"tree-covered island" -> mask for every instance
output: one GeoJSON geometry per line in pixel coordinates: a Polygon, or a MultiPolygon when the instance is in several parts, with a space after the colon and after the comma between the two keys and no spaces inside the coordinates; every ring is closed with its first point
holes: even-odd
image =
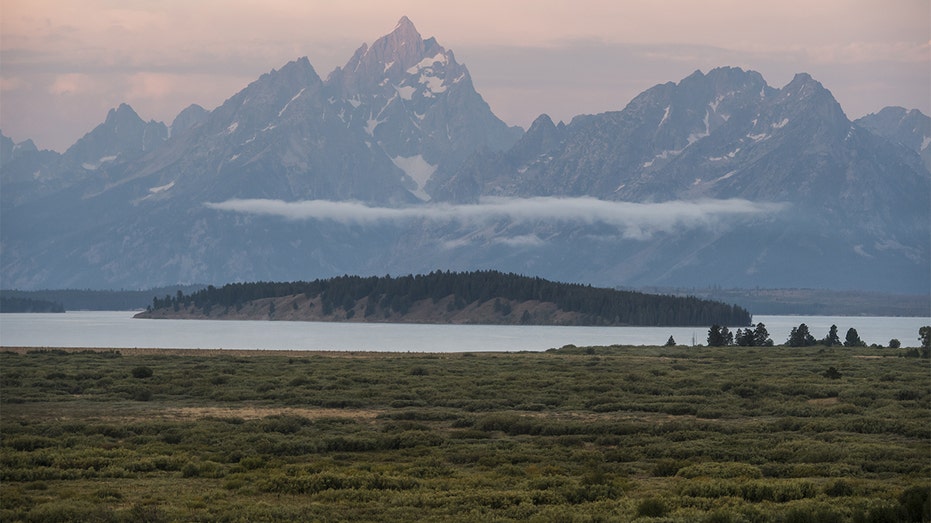
{"type": "Polygon", "coordinates": [[[751,324],[751,313],[738,306],[692,297],[677,297],[593,287],[589,285],[552,282],[541,278],[494,271],[453,272],[435,271],[425,275],[371,277],[345,276],[310,281],[233,283],[218,288],[213,286],[190,294],[179,293],[155,298],[150,306],[136,318],[189,318],[422,323],[639,326],[703,326],[711,324],[746,326],[751,324]]]}

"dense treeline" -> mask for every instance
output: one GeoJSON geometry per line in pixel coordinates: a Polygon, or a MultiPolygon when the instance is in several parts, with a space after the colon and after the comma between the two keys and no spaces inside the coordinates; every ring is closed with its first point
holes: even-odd
{"type": "Polygon", "coordinates": [[[266,298],[277,298],[302,294],[310,298],[321,298],[324,310],[343,309],[350,311],[361,299],[366,301],[366,315],[375,310],[390,310],[404,315],[415,302],[430,299],[434,302],[452,296],[448,306],[460,309],[471,303],[482,303],[492,300],[505,300],[495,307],[505,314],[509,312],[509,302],[539,301],[553,303],[562,311],[580,314],[584,324],[596,325],[695,326],[717,323],[731,325],[750,325],[751,317],[748,311],[737,306],[693,297],[677,297],[593,287],[589,285],[558,283],[539,278],[494,271],[456,272],[437,271],[424,275],[370,277],[344,276],[309,282],[261,282],[228,284],[219,288],[211,286],[188,295],[180,291],[175,294],[153,299],[150,309],[193,307],[201,309],[240,307],[250,301],[266,298]]]}
{"type": "Polygon", "coordinates": [[[16,297],[2,296],[0,299],[0,312],[5,313],[62,313],[66,311],[61,304],[50,301],[16,297]]]}
{"type": "Polygon", "coordinates": [[[0,291],[4,297],[52,302],[62,305],[65,310],[137,310],[142,309],[151,304],[152,296],[167,293],[175,294],[176,290],[181,289],[186,292],[193,292],[203,289],[206,285],[189,285],[187,286],[178,286],[162,287],[145,290],[102,290],[80,289],[44,290],[27,291],[19,290],[4,290],[0,291]]]}

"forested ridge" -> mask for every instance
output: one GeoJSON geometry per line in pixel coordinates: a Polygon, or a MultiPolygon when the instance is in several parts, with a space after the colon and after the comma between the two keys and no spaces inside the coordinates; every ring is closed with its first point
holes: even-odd
{"type": "MultiPolygon", "coordinates": [[[[154,299],[145,316],[160,317],[154,313],[194,311],[206,316],[226,314],[260,300],[302,295],[308,302],[291,302],[293,308],[321,306],[317,313],[327,318],[381,321],[406,316],[415,305],[427,301],[450,312],[460,311],[490,302],[497,317],[510,317],[509,323],[542,324],[548,321],[520,304],[533,303],[552,303],[560,312],[572,314],[571,323],[582,325],[705,326],[711,324],[742,326],[751,324],[751,313],[738,306],[692,297],[678,297],[593,287],[589,285],[552,282],[544,279],[494,271],[452,272],[436,271],[425,275],[366,277],[349,275],[312,281],[231,283],[218,288],[211,286],[191,294],[178,293],[154,299]]],[[[268,304],[268,318],[275,313],[274,301],[268,304]]]]}

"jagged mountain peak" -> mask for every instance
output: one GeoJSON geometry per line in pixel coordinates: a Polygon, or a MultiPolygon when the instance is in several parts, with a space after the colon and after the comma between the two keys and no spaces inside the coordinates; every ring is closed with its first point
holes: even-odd
{"type": "Polygon", "coordinates": [[[555,124],[549,115],[544,113],[538,116],[532,123],[527,132],[528,133],[538,132],[541,130],[548,130],[557,128],[555,124]]]}
{"type": "Polygon", "coordinates": [[[372,48],[390,48],[400,52],[406,47],[410,46],[417,47],[425,43],[421,35],[408,17],[403,16],[399,21],[392,32],[380,38],[373,44],[372,48]]]}
{"type": "Polygon", "coordinates": [[[209,112],[201,106],[197,104],[191,104],[179,113],[172,122],[169,128],[172,136],[176,136],[204,122],[209,117],[209,112]]]}
{"type": "MultiPolygon", "coordinates": [[[[417,59],[425,53],[426,42],[407,17],[403,17],[392,32],[377,39],[370,47],[365,49],[361,58],[384,63],[397,60],[404,69],[413,65],[417,59]]],[[[431,39],[431,43],[437,45],[435,39],[431,39]]],[[[347,64],[346,69],[350,69],[351,65],[347,64]]]]}
{"type": "Polygon", "coordinates": [[[304,56],[287,63],[278,70],[273,69],[269,72],[262,75],[254,84],[266,81],[281,83],[288,83],[302,85],[309,85],[321,83],[322,81],[311,64],[306,56],[304,56]]]}
{"type": "Polygon", "coordinates": [[[400,18],[394,29],[390,34],[394,35],[395,34],[399,35],[401,38],[408,37],[412,39],[420,39],[420,35],[412,21],[405,15],[400,18]]]}
{"type": "Polygon", "coordinates": [[[111,108],[108,112],[104,125],[113,129],[114,132],[118,132],[118,126],[127,124],[131,124],[135,122],[144,122],[142,120],[131,106],[125,103],[121,103],[117,108],[111,108]]]}
{"type": "Polygon", "coordinates": [[[364,42],[342,68],[338,68],[327,78],[327,83],[340,83],[350,96],[372,81],[386,78],[393,82],[397,82],[414,67],[420,65],[430,65],[437,62],[458,67],[452,54],[437,43],[435,38],[423,39],[412,23],[407,17],[403,17],[392,32],[379,38],[370,46],[364,42]]]}
{"type": "Polygon", "coordinates": [[[796,73],[791,82],[781,89],[783,96],[795,96],[801,99],[806,99],[814,97],[823,97],[827,96],[833,99],[833,95],[822,84],[816,80],[808,73],[796,73]]]}
{"type": "Polygon", "coordinates": [[[780,89],[767,113],[767,117],[774,122],[788,119],[794,122],[805,120],[812,122],[818,122],[822,129],[830,132],[836,139],[843,140],[849,131],[851,123],[831,92],[809,74],[802,72],[795,75],[792,81],[780,89]]]}
{"type": "Polygon", "coordinates": [[[204,120],[213,133],[227,128],[230,134],[237,132],[250,133],[271,125],[271,121],[294,114],[288,108],[294,109],[298,104],[292,103],[299,99],[306,98],[322,89],[323,82],[305,56],[287,63],[279,69],[274,69],[262,75],[243,89],[228,99],[204,120]]]}
{"type": "Polygon", "coordinates": [[[452,173],[475,151],[484,148],[501,150],[513,145],[523,131],[510,129],[492,113],[487,104],[475,90],[466,67],[458,64],[452,51],[447,50],[432,37],[423,39],[410,20],[404,16],[392,32],[375,40],[371,45],[362,44],[347,63],[330,74],[324,84],[329,111],[376,151],[382,153],[399,169],[404,172],[403,183],[418,199],[429,200],[434,174],[452,173]]]}
{"type": "Polygon", "coordinates": [[[750,86],[761,88],[767,85],[763,77],[759,72],[752,70],[744,70],[738,67],[720,67],[710,70],[706,77],[719,89],[726,89],[735,86],[741,87],[750,86]]]}
{"type": "Polygon", "coordinates": [[[85,135],[69,148],[64,154],[67,161],[77,164],[88,170],[95,170],[101,165],[112,161],[117,158],[124,159],[133,157],[154,149],[167,139],[168,131],[164,123],[153,121],[145,122],[128,104],[122,103],[116,108],[110,109],[104,122],[85,135]]]}
{"type": "Polygon", "coordinates": [[[5,136],[0,130],[0,166],[5,165],[14,160],[30,154],[37,153],[38,149],[30,138],[16,144],[11,138],[5,136]]]}
{"type": "Polygon", "coordinates": [[[767,86],[761,74],[752,70],[744,70],[738,67],[719,67],[709,70],[707,74],[697,70],[677,83],[662,84],[667,88],[674,87],[681,91],[694,92],[706,96],[712,95],[717,96],[747,90],[756,91],[767,86]]]}
{"type": "Polygon", "coordinates": [[[878,113],[871,113],[856,121],[859,123],[865,123],[870,126],[893,128],[904,126],[916,132],[922,133],[926,135],[931,135],[931,129],[929,125],[930,118],[917,109],[908,109],[898,106],[890,106],[882,108],[878,113]]]}
{"type": "Polygon", "coordinates": [[[901,107],[885,107],[877,113],[867,115],[859,119],[854,123],[864,128],[895,143],[898,143],[918,153],[926,169],[931,173],[931,118],[916,109],[907,110],[901,107]]]}
{"type": "Polygon", "coordinates": [[[561,122],[559,126],[555,125],[550,116],[546,114],[541,114],[534,121],[518,142],[510,151],[512,157],[521,162],[532,161],[534,156],[557,148],[564,138],[565,125],[561,122]]]}

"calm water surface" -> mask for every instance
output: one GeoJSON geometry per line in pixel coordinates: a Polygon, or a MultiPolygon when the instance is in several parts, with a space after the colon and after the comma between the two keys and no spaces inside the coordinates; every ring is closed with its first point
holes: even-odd
{"type": "MultiPolygon", "coordinates": [[[[572,327],[387,324],[203,320],[153,320],[133,319],[132,311],[78,311],[61,314],[0,314],[0,346],[132,348],[196,348],[421,352],[540,351],[569,344],[581,346],[621,344],[626,345],[663,345],[671,334],[679,344],[706,343],[708,327],[572,327]]],[[[865,342],[887,345],[891,338],[899,339],[903,346],[918,346],[918,328],[931,323],[930,318],[797,316],[755,316],[754,321],[765,324],[774,342],[783,344],[793,327],[806,322],[815,338],[823,338],[832,324],[836,324],[842,341],[849,327],[854,327],[865,342]]]]}

